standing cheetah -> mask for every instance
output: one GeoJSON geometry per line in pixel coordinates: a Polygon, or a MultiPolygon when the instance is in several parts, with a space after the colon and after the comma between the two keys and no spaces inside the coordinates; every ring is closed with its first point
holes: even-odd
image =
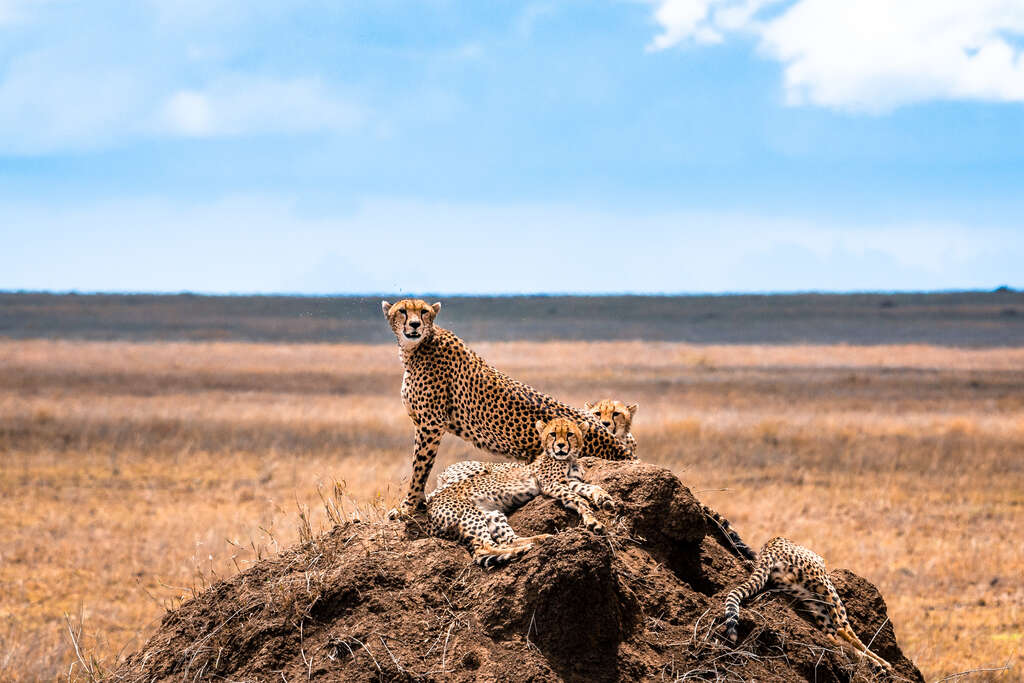
{"type": "Polygon", "coordinates": [[[578,513],[588,529],[601,534],[605,528],[594,516],[591,504],[606,510],[614,510],[616,506],[611,496],[600,487],[583,483],[576,458],[584,443],[584,433],[593,427],[588,423],[579,426],[566,418],[557,418],[547,423],[537,422],[535,426],[544,449],[544,453],[530,464],[509,463],[499,472],[480,473],[436,490],[426,499],[430,533],[463,541],[469,545],[475,562],[486,568],[520,556],[528,551],[536,541],[549,536],[544,534],[520,539],[509,525],[506,514],[540,494],[555,498],[565,507],[578,513]]]}
{"type": "Polygon", "coordinates": [[[891,665],[866,647],[851,628],[844,605],[829,577],[824,560],[817,554],[782,537],[774,537],[764,545],[756,560],[751,576],[728,594],[725,603],[725,634],[734,643],[737,639],[736,627],[741,603],[755,596],[771,585],[802,601],[814,615],[818,627],[824,630],[830,641],[854,652],[857,656],[866,658],[873,668],[891,672],[891,665]]]}
{"type": "MultiPolygon", "coordinates": [[[[443,434],[450,432],[489,452],[529,461],[540,455],[543,449],[534,424],[538,421],[546,422],[556,417],[568,418],[580,424],[598,425],[596,417],[560,402],[495,370],[451,332],[434,324],[441,303],[430,305],[420,299],[406,299],[393,304],[383,300],[382,309],[399,344],[404,373],[402,388],[403,401],[416,429],[413,471],[408,493],[397,513],[409,513],[424,503],[424,489],[443,434]]],[[[635,459],[632,451],[604,429],[589,429],[585,435],[580,455],[611,459],[635,459]]]]}

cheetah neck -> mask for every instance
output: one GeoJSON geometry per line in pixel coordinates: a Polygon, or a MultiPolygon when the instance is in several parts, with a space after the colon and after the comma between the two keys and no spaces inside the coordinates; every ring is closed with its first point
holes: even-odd
{"type": "Polygon", "coordinates": [[[399,338],[399,342],[400,357],[404,365],[408,366],[413,358],[422,357],[432,353],[437,329],[431,329],[423,338],[419,343],[414,346],[404,346],[399,338]]]}

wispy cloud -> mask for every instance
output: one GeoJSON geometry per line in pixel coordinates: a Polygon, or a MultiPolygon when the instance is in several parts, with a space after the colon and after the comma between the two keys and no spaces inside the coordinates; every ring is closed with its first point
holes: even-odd
{"type": "Polygon", "coordinates": [[[770,217],[723,212],[663,212],[644,214],[550,204],[513,205],[431,202],[379,198],[363,202],[350,211],[312,215],[289,200],[236,195],[211,202],[191,203],[150,199],[108,201],[56,209],[43,205],[0,206],[0,288],[240,292],[366,292],[412,288],[436,292],[593,291],[679,292],[722,291],[977,288],[1007,283],[1019,287],[1019,261],[1024,258],[1024,240],[1011,228],[978,228],[955,223],[901,221],[855,226],[783,216],[770,217]],[[634,249],[613,249],[593,235],[621,234],[627,227],[634,249]],[[489,227],[486,258],[474,238],[482,224],[489,227]],[[414,244],[409,258],[393,258],[395,244],[414,244]],[[47,234],[47,240],[12,239],[30,232],[47,234]]]}
{"type": "MultiPolygon", "coordinates": [[[[33,7],[8,0],[0,0],[0,23],[9,19],[18,38],[6,57],[0,52],[0,155],[28,155],[102,148],[149,138],[350,133],[364,117],[354,94],[316,73],[262,73],[258,66],[236,66],[239,39],[226,26],[210,18],[223,10],[217,3],[185,3],[172,14],[169,3],[137,7],[135,12],[113,12],[108,24],[97,22],[94,13],[78,18],[76,6],[39,4],[33,7]],[[77,21],[90,22],[85,31],[73,30],[77,21]],[[205,20],[200,33],[192,29],[199,20],[205,20]],[[192,41],[198,34],[207,39],[192,41]]],[[[244,16],[246,10],[238,6],[226,14],[230,17],[244,16]]]]}
{"type": "Polygon", "coordinates": [[[25,0],[0,0],[0,26],[7,24],[12,24],[23,19],[27,3],[25,0]]]}
{"type": "Polygon", "coordinates": [[[730,35],[754,37],[762,54],[783,63],[786,100],[792,104],[810,104],[850,110],[884,111],[903,105],[930,100],[1024,101],[1024,49],[1012,37],[1024,35],[1024,5],[1018,0],[857,0],[799,0],[790,4],[774,0],[662,0],[653,14],[661,29],[648,48],[659,51],[690,41],[702,44],[720,42],[730,35]]]}
{"type": "Polygon", "coordinates": [[[165,101],[159,116],[159,130],[186,136],[205,137],[271,133],[343,132],[353,129],[362,119],[358,108],[330,90],[317,78],[282,80],[259,77],[235,77],[218,81],[201,90],[178,90],[165,101]]]}
{"type": "Polygon", "coordinates": [[[21,55],[11,60],[0,82],[0,153],[32,153],[64,148],[78,149],[105,145],[115,135],[139,133],[146,116],[148,88],[140,72],[131,68],[114,64],[85,64],[67,59],[63,50],[43,49],[21,55]]]}

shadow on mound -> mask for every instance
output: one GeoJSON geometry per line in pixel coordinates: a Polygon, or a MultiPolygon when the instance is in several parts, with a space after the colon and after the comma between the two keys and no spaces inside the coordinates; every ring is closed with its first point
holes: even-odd
{"type": "MultiPolygon", "coordinates": [[[[585,460],[589,482],[598,483],[624,504],[622,514],[609,524],[610,536],[601,538],[581,529],[575,516],[548,499],[534,500],[509,519],[520,534],[561,531],[509,566],[488,572],[474,565],[464,547],[422,535],[418,522],[349,523],[218,584],[165,616],[159,631],[112,676],[129,681],[187,680],[222,677],[233,680],[375,680],[630,681],[657,679],[837,681],[871,678],[870,669],[837,650],[781,596],[765,596],[742,610],[739,647],[731,648],[720,640],[719,618],[727,589],[745,578],[745,569],[722,538],[708,533],[698,502],[669,470],[645,464],[585,460]]],[[[870,583],[843,569],[831,575],[847,606],[854,629],[871,648],[894,665],[899,678],[921,682],[921,674],[899,649],[882,597],[870,583]]]]}

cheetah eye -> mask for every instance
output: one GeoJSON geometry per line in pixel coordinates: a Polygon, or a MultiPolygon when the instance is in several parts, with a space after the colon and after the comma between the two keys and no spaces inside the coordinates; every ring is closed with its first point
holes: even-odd
{"type": "Polygon", "coordinates": [[[428,315],[428,313],[427,309],[423,309],[421,312],[421,315],[428,315]]]}
{"type": "Polygon", "coordinates": [[[617,418],[621,416],[623,414],[619,412],[614,412],[612,416],[613,418],[617,418]]]}

